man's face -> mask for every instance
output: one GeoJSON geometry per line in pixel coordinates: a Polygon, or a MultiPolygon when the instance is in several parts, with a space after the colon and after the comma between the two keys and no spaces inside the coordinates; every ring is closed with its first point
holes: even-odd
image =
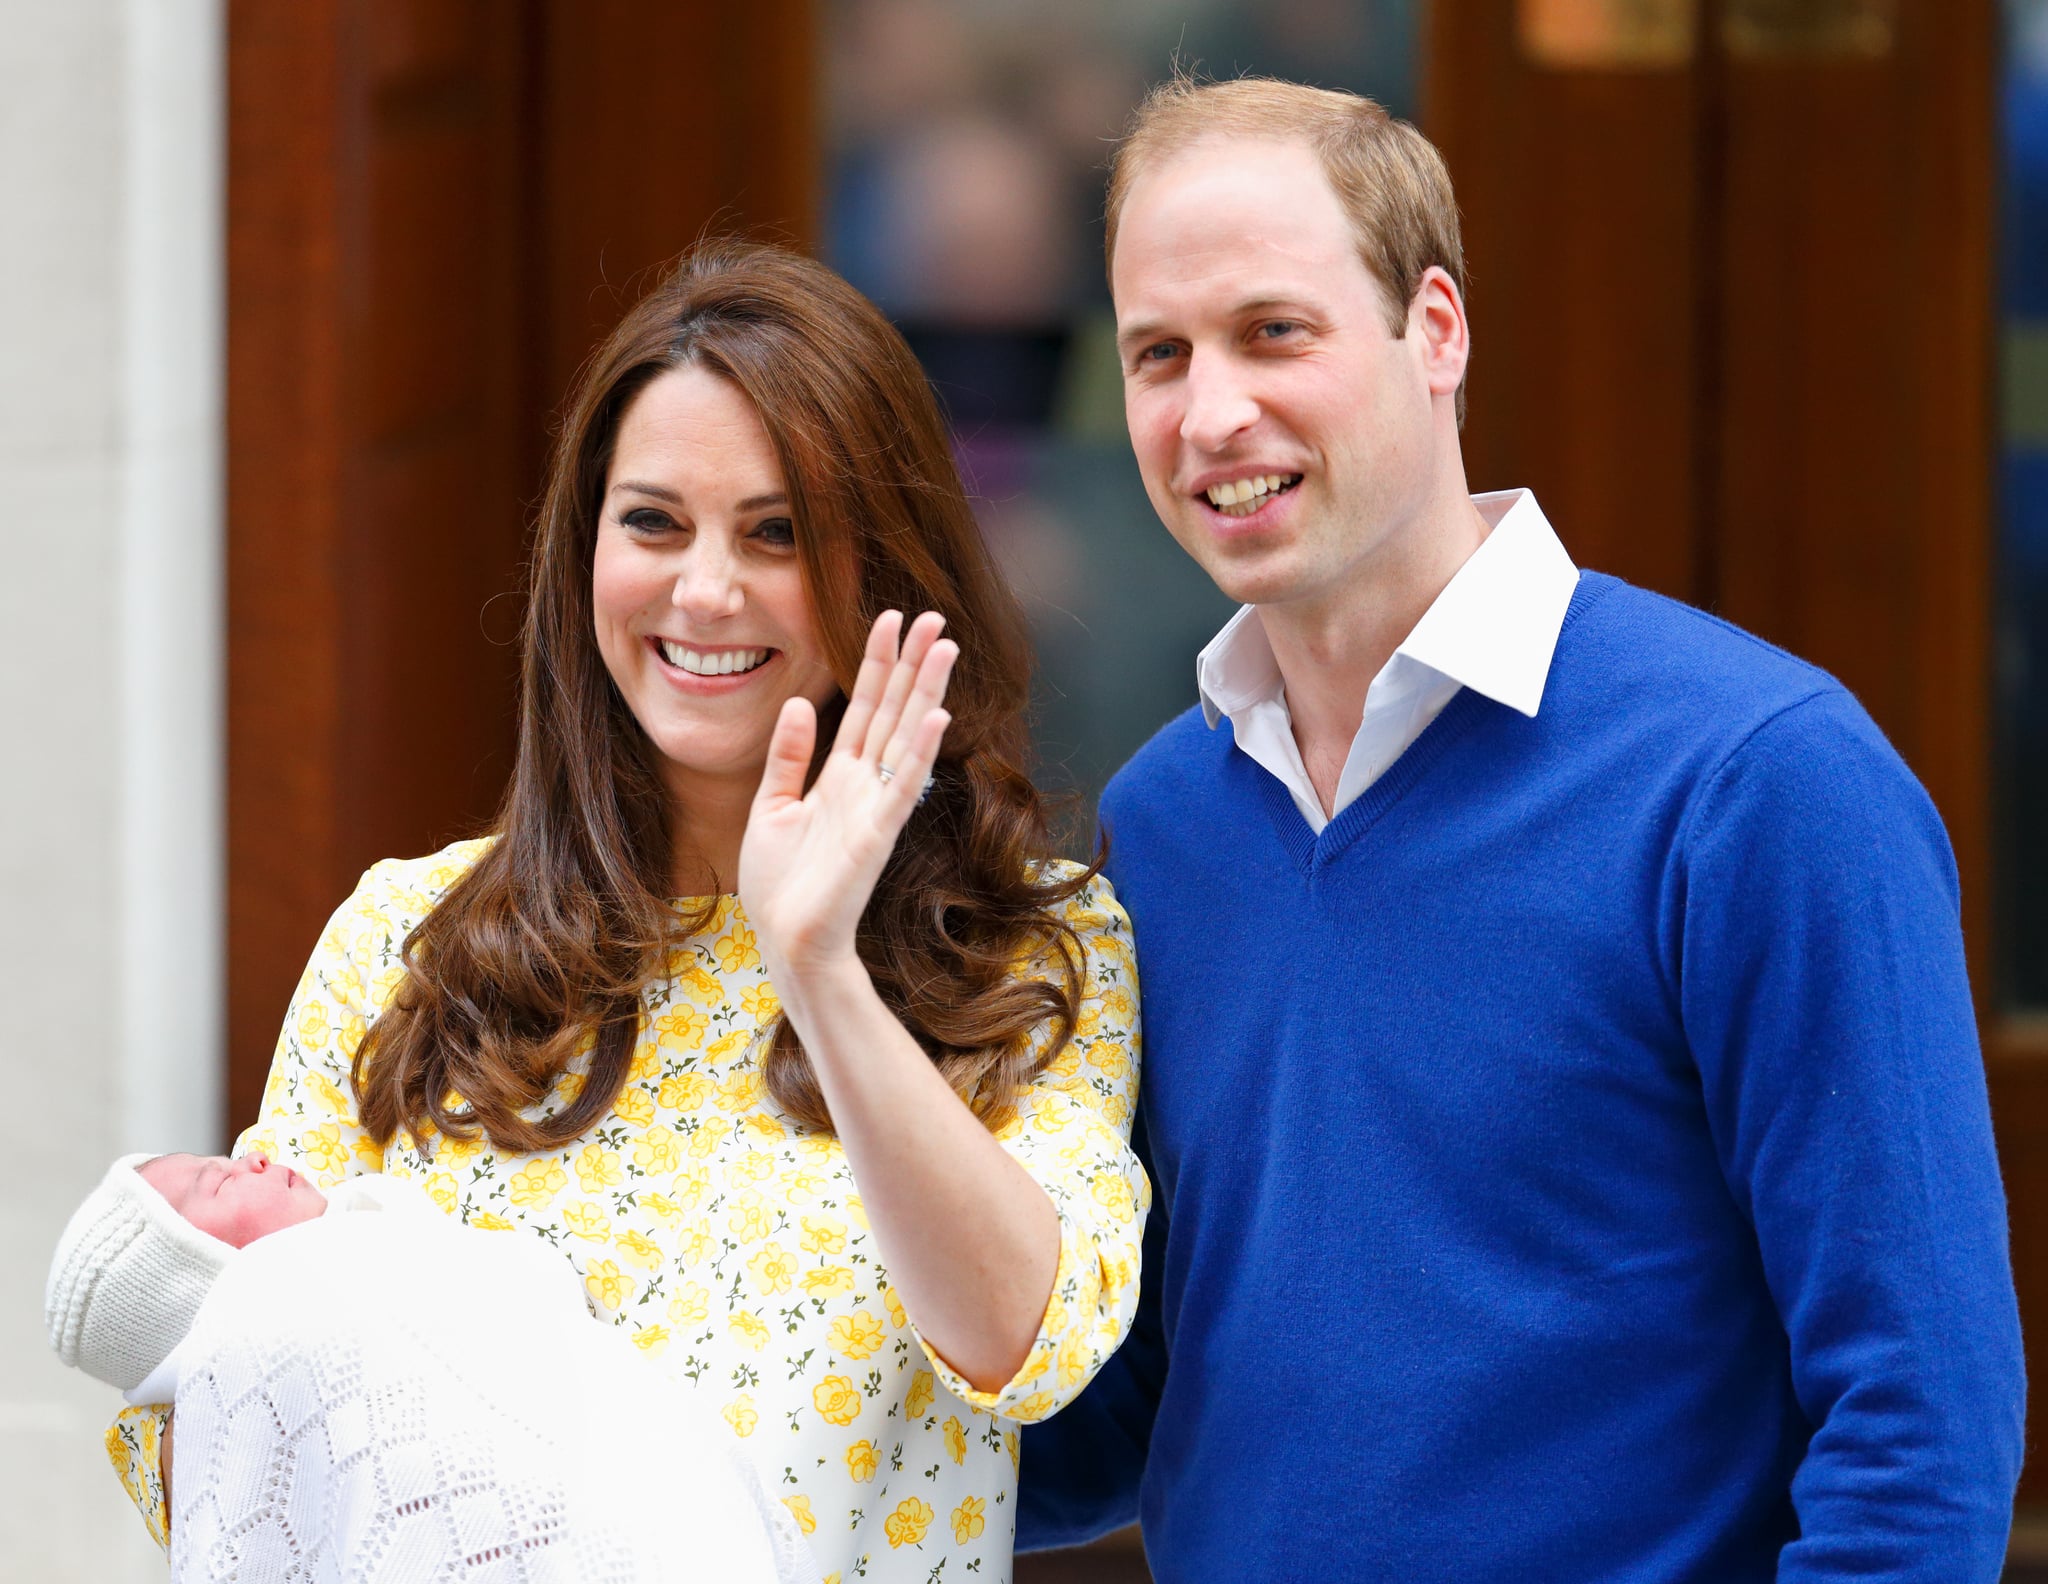
{"type": "Polygon", "coordinates": [[[1369,576],[1375,558],[1399,553],[1401,534],[1422,516],[1439,472],[1432,418],[1432,380],[1443,383],[1425,327],[1427,288],[1410,307],[1405,336],[1390,333],[1385,296],[1363,263],[1346,216],[1315,155],[1304,142],[1218,137],[1197,143],[1144,170],[1133,183],[1120,218],[1112,275],[1129,431],[1149,497],[1168,530],[1232,599],[1269,606],[1336,600],[1369,576]]]}
{"type": "Polygon", "coordinates": [[[239,1249],[256,1238],[323,1214],[327,1200],[318,1189],[290,1169],[273,1164],[259,1152],[236,1158],[176,1154],[159,1157],[140,1166],[140,1174],[191,1226],[239,1249]]]}

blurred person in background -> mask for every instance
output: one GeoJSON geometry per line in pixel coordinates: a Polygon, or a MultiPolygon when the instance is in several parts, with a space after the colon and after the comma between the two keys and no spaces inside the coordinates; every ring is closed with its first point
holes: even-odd
{"type": "Polygon", "coordinates": [[[1075,1407],[1026,1437],[1020,1544],[1069,1545],[1139,1517],[1151,1568],[1164,1584],[1213,1579],[1993,1580],[2000,1574],[2022,1448],[2025,1385],[2002,1194],[1961,940],[1956,866],[1932,803],[1859,705],[1829,676],[1713,618],[1574,565],[1527,491],[1470,496],[1458,436],[1470,345],[1456,204],[1436,150],[1368,100],[1270,81],[1174,82],[1150,96],[1111,168],[1107,238],[1130,438],[1154,509],[1176,541],[1241,608],[1199,658],[1199,700],[1116,775],[1101,804],[1119,891],[1134,917],[1146,990],[1146,1075],[1136,1136],[1157,1188],[1137,1331],[1075,1407]]]}
{"type": "MultiPolygon", "coordinates": [[[[824,266],[773,248],[703,245],[627,315],[572,392],[541,510],[526,633],[517,768],[492,836],[372,868],[321,938],[286,1019],[257,1119],[238,1142],[328,1188],[367,1171],[413,1181],[465,1225],[542,1239],[572,1264],[594,1311],[698,1390],[787,1505],[829,1577],[924,1580],[939,1558],[991,1582],[1009,1578],[1019,1423],[1058,1411],[1129,1329],[1148,1186],[1128,1147],[1138,1015],[1127,922],[1099,876],[1055,856],[1042,802],[1021,769],[1027,652],[1021,617],[985,553],[918,365],[875,308],[824,266]]],[[[120,1473],[162,1539],[167,1404],[129,1409],[108,1437],[120,1473]]],[[[391,1271],[390,1302],[407,1302],[405,1272],[391,1271]]]]}

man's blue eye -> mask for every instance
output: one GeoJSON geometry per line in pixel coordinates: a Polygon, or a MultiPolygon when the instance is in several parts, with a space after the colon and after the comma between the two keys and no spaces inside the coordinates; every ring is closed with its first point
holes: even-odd
{"type": "Polygon", "coordinates": [[[1297,328],[1294,321],[1272,321],[1260,326],[1261,332],[1269,338],[1277,338],[1291,332],[1297,328]]]}

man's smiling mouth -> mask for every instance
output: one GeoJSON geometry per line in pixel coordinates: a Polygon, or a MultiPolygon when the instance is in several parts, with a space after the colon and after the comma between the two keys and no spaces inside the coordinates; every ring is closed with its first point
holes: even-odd
{"type": "Polygon", "coordinates": [[[1210,485],[1204,493],[1209,504],[1222,515],[1239,517],[1246,516],[1260,509],[1270,497],[1285,492],[1300,483],[1302,474],[1270,474],[1210,485]]]}

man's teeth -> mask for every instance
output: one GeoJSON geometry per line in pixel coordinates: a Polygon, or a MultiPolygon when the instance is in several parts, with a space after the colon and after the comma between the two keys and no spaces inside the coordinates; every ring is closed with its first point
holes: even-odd
{"type": "Polygon", "coordinates": [[[1259,509],[1268,495],[1277,493],[1299,482],[1301,475],[1266,475],[1210,485],[1205,494],[1212,505],[1227,515],[1243,516],[1259,509]]]}
{"type": "Polygon", "coordinates": [[[715,676],[749,671],[764,663],[772,651],[768,649],[725,650],[708,652],[698,651],[661,639],[661,649],[669,663],[692,674],[715,676]]]}

